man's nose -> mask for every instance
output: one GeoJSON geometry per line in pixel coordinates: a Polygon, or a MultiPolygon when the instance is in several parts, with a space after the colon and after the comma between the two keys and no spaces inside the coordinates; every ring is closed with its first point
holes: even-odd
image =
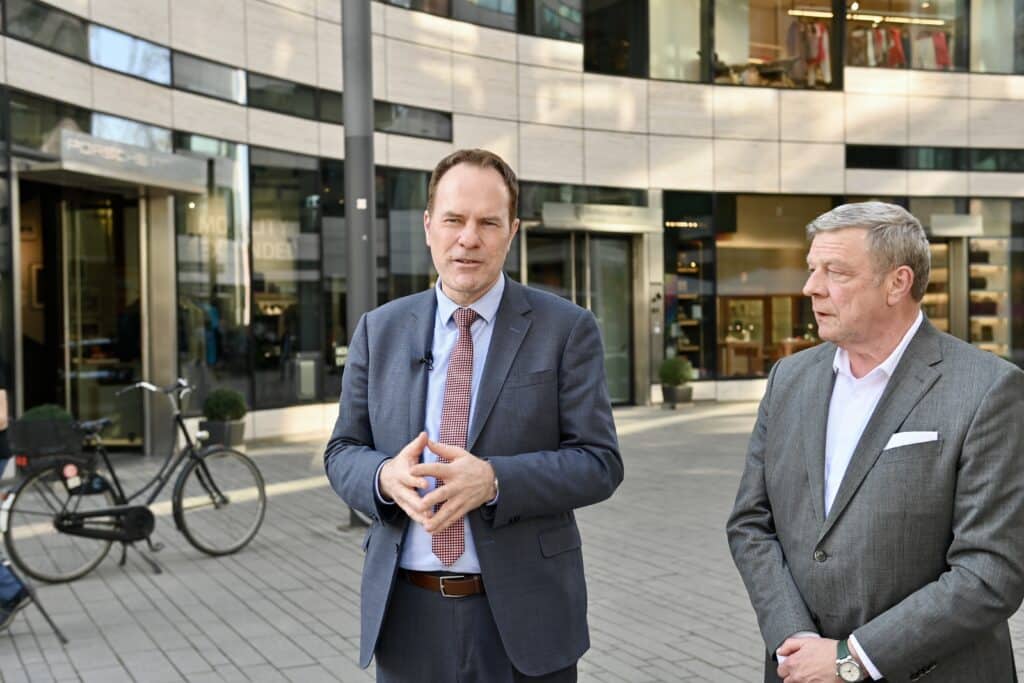
{"type": "Polygon", "coordinates": [[[468,221],[460,232],[459,235],[459,244],[466,247],[476,246],[480,243],[479,232],[476,223],[472,221],[468,221]]]}
{"type": "Polygon", "coordinates": [[[818,270],[812,270],[809,273],[802,290],[804,295],[810,297],[823,294],[822,279],[818,270]]]}

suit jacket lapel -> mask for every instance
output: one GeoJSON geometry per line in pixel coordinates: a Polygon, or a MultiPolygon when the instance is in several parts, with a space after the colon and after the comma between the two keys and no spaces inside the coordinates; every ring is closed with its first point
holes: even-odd
{"type": "Polygon", "coordinates": [[[525,296],[524,287],[506,277],[506,287],[496,315],[489,348],[476,398],[476,405],[467,438],[467,450],[472,451],[485,423],[504,384],[512,364],[533,321],[526,314],[532,309],[525,296]]]}
{"type": "Polygon", "coordinates": [[[942,360],[938,334],[926,319],[907,348],[866,426],[841,483],[832,507],[819,536],[819,541],[826,535],[847,506],[868,473],[880,456],[889,439],[903,423],[910,412],[939,377],[941,373],[934,366],[942,360]]]}
{"type": "Polygon", "coordinates": [[[414,438],[425,429],[425,416],[429,370],[424,364],[416,361],[431,351],[432,347],[437,301],[435,291],[431,289],[417,296],[410,307],[410,316],[407,341],[409,351],[411,374],[409,378],[410,396],[409,423],[406,443],[414,438]]]}
{"type": "Polygon", "coordinates": [[[816,428],[803,430],[803,442],[802,447],[816,520],[820,523],[824,521],[824,472],[826,441],[826,429],[831,393],[834,385],[835,375],[832,365],[835,349],[833,345],[827,344],[829,351],[821,353],[818,363],[813,369],[811,377],[801,393],[800,402],[802,407],[801,414],[807,417],[812,425],[823,425],[820,429],[816,428]]]}

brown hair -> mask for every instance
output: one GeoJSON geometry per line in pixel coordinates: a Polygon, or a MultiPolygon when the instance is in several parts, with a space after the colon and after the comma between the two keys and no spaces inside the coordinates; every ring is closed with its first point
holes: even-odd
{"type": "Polygon", "coordinates": [[[516,217],[519,191],[518,181],[514,172],[508,164],[499,156],[487,150],[479,149],[461,149],[450,154],[441,160],[434,169],[429,182],[427,208],[428,212],[432,211],[435,193],[440,180],[447,171],[459,164],[466,163],[487,169],[488,168],[496,170],[502,178],[509,193],[509,223],[513,223],[516,217]]]}

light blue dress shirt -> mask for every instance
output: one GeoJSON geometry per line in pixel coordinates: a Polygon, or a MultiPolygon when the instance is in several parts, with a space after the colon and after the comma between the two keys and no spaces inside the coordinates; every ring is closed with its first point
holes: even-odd
{"type": "MultiPolygon", "coordinates": [[[[433,368],[429,376],[424,429],[431,440],[437,441],[439,436],[447,372],[451,355],[458,339],[458,329],[453,317],[458,305],[443,292],[440,279],[436,286],[437,309],[435,318],[432,349],[433,368]]],[[[468,519],[464,519],[465,539],[465,552],[451,567],[444,567],[432,550],[431,537],[420,524],[410,521],[399,562],[402,568],[418,571],[448,571],[456,573],[481,573],[468,519]]],[[[479,315],[471,327],[473,342],[473,364],[469,424],[472,424],[477,402],[478,390],[493,331],[495,319],[505,287],[503,274],[491,289],[470,306],[479,315]]],[[[426,448],[423,455],[423,463],[437,462],[437,456],[426,448]]],[[[434,478],[429,478],[429,487],[424,495],[436,487],[434,478]]]]}

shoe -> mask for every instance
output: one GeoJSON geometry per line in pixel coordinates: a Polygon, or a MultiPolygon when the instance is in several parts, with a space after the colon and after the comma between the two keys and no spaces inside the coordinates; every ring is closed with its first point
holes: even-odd
{"type": "Polygon", "coordinates": [[[32,598],[28,590],[23,587],[16,596],[6,603],[0,605],[0,631],[6,630],[13,621],[18,612],[25,608],[32,602],[32,598]]]}

